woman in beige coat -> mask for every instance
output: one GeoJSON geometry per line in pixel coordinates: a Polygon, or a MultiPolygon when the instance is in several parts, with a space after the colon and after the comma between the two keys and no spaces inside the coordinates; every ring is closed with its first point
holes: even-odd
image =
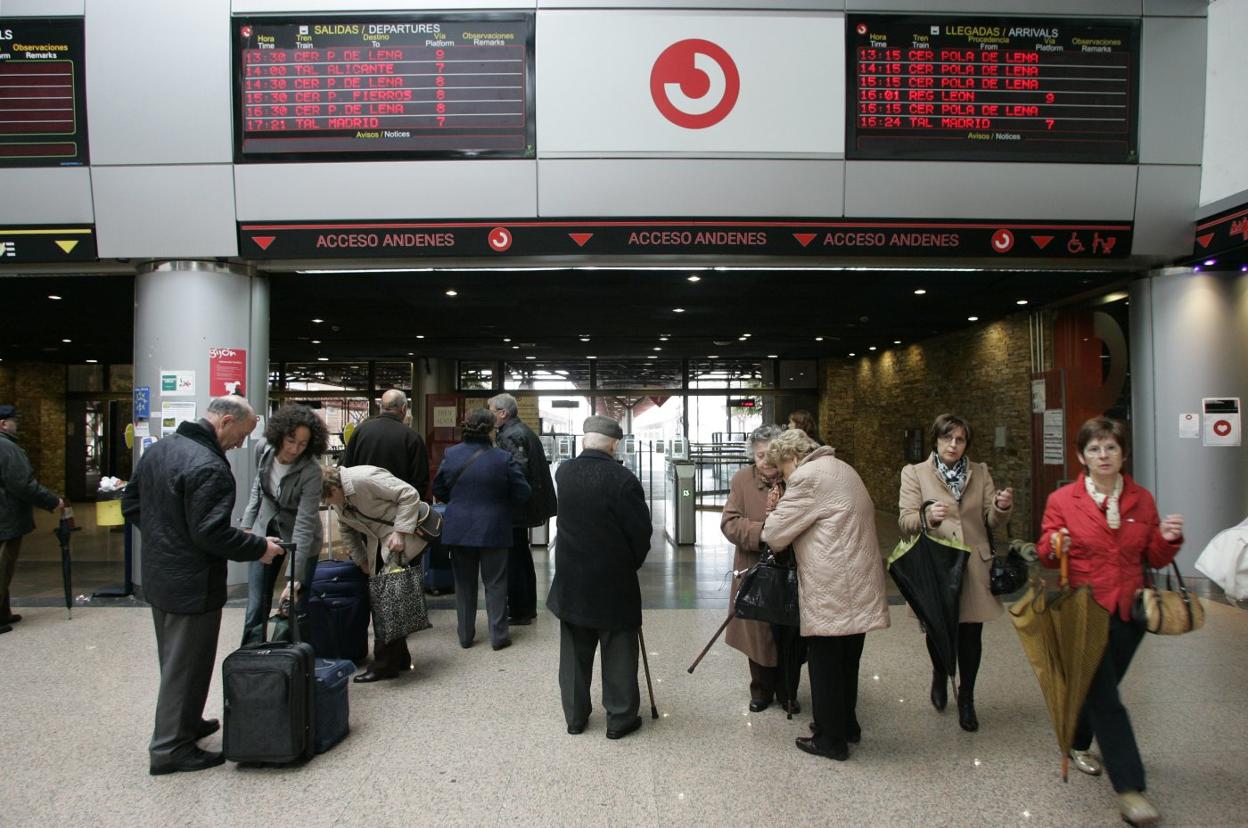
{"type": "MultiPolygon", "coordinates": [[[[415,488],[377,466],[358,465],[349,467],[328,467],[323,470],[322,499],[335,510],[343,540],[354,562],[368,575],[380,572],[384,566],[401,566],[412,562],[423,552],[427,542],[415,534],[420,514],[420,498],[415,488]]],[[[374,639],[373,660],[365,671],[352,679],[358,684],[394,678],[402,671],[410,669],[411,659],[406,637],[387,643],[374,639]]]]}
{"type": "Polygon", "coordinates": [[[861,728],[856,715],[859,664],[866,632],[889,627],[883,563],[875,529],[874,506],[861,479],[851,466],[836,458],[832,448],[816,446],[802,431],[789,430],[771,442],[766,459],[782,471],[787,489],[765,521],[760,538],[773,548],[794,547],[798,570],[800,631],[806,637],[813,712],[812,736],[795,740],[799,750],[839,761],[848,758],[848,744],[861,740],[861,728]]]}
{"type": "Polygon", "coordinates": [[[741,573],[760,562],[762,548],[761,533],[767,510],[769,492],[783,484],[779,470],[767,462],[766,455],[771,442],[784,431],[779,425],[766,425],[753,430],[747,442],[747,453],[752,462],[734,474],[721,520],[721,532],[735,546],[733,583],[728,611],[730,620],[725,637],[726,644],[747,655],[750,673],[750,712],[766,710],[774,698],[783,709],[796,713],[801,710],[796,701],[788,698],[788,688],[783,680],[776,640],[769,623],[735,618],[735,597],[740,586],[741,573]]]}
{"type": "MultiPolygon", "coordinates": [[[[961,543],[972,549],[962,583],[957,643],[959,682],[957,694],[960,727],[968,731],[977,731],[978,723],[973,701],[975,681],[982,657],[982,624],[1001,615],[1001,602],[990,593],[989,573],[992,557],[986,525],[994,528],[1008,519],[1013,504],[1013,489],[996,490],[987,464],[970,462],[966,455],[973,433],[967,420],[944,413],[935,420],[931,430],[932,455],[925,461],[902,468],[899,502],[899,526],[904,535],[912,535],[920,532],[920,510],[924,510],[931,535],[961,543]]],[[[933,667],[930,701],[939,712],[947,706],[947,680],[929,636],[927,644],[933,667]]]]}

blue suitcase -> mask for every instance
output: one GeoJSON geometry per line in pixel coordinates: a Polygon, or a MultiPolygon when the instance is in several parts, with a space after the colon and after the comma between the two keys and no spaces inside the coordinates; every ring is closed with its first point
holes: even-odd
{"type": "Polygon", "coordinates": [[[349,704],[348,689],[351,677],[356,669],[353,662],[345,659],[332,659],[316,658],[315,663],[315,688],[314,693],[315,713],[313,738],[315,753],[319,754],[327,751],[344,738],[349,731],[349,704]]]}
{"type": "MultiPolygon", "coordinates": [[[[436,539],[429,542],[420,559],[423,586],[427,594],[440,595],[454,592],[454,582],[449,551],[436,539]]],[[[433,508],[444,515],[446,508],[446,504],[434,504],[433,508]]]]}
{"type": "Polygon", "coordinates": [[[328,659],[345,659],[355,662],[363,661],[368,655],[368,630],[370,619],[369,596],[367,577],[353,562],[326,560],[317,563],[308,599],[308,639],[318,657],[328,659]]]}

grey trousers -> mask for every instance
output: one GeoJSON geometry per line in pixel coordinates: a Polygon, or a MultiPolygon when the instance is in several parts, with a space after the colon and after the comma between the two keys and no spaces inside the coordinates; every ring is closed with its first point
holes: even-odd
{"type": "Polygon", "coordinates": [[[155,716],[155,726],[149,750],[152,765],[157,766],[180,760],[196,747],[197,736],[212,678],[222,615],[221,609],[201,614],[182,614],[166,612],[152,607],[161,673],[161,680],[155,716]]]}
{"type": "Polygon", "coordinates": [[[475,637],[478,600],[478,570],[485,589],[486,609],[491,643],[496,645],[510,637],[507,616],[508,582],[508,549],[454,546],[449,549],[455,588],[459,642],[464,646],[471,644],[475,637]]]}
{"type": "Polygon", "coordinates": [[[6,619],[12,615],[10,603],[10,589],[22,543],[22,535],[15,538],[0,540],[0,624],[4,623],[6,619]]]}
{"type": "Polygon", "coordinates": [[[561,622],[561,637],[559,679],[563,709],[567,725],[584,725],[591,713],[590,689],[596,647],[601,645],[602,687],[602,704],[607,714],[607,730],[617,730],[631,724],[639,712],[640,698],[637,670],[640,651],[638,629],[604,630],[561,622]]]}

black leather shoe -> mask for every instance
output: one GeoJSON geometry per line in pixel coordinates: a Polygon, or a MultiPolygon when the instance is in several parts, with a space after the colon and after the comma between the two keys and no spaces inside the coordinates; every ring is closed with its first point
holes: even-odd
{"type": "Polygon", "coordinates": [[[838,761],[845,761],[849,755],[848,748],[844,747],[839,750],[828,751],[820,748],[814,741],[814,737],[798,737],[795,741],[796,747],[806,753],[838,761]]]}
{"type": "Polygon", "coordinates": [[[978,722],[972,699],[968,696],[959,699],[958,703],[959,717],[959,724],[962,729],[969,732],[975,732],[978,728],[978,722]]]}
{"type": "MultiPolygon", "coordinates": [[[[861,743],[861,728],[857,726],[847,730],[846,737],[847,743],[856,744],[861,743]]],[[[812,721],[809,726],[812,737],[816,737],[821,733],[821,729],[816,723],[812,721]]]]}
{"type": "Polygon", "coordinates": [[[945,675],[941,673],[937,673],[933,675],[930,697],[931,702],[937,711],[945,711],[947,704],[947,687],[948,683],[945,675]]]}
{"type": "Polygon", "coordinates": [[[642,725],[642,718],[638,715],[632,722],[617,730],[613,730],[609,729],[606,734],[606,738],[614,740],[622,738],[638,730],[642,725]]]}
{"type": "Polygon", "coordinates": [[[758,700],[752,699],[749,704],[749,708],[750,712],[760,712],[766,710],[771,704],[771,700],[758,700]]]}
{"type": "Polygon", "coordinates": [[[0,634],[11,632],[13,628],[9,625],[5,624],[6,625],[0,625],[0,634]]]}
{"type": "Polygon", "coordinates": [[[380,671],[368,670],[361,674],[357,675],[352,679],[354,683],[369,683],[397,678],[398,673],[394,671],[380,671]]]}
{"type": "Polygon", "coordinates": [[[16,624],[22,620],[22,616],[19,614],[10,614],[7,619],[0,620],[0,622],[7,625],[16,624]]]}
{"type": "Polygon", "coordinates": [[[794,700],[782,704],[781,706],[788,714],[796,715],[800,713],[802,709],[799,702],[794,700]]]}
{"type": "Polygon", "coordinates": [[[196,733],[196,739],[199,740],[211,735],[220,729],[220,723],[217,718],[201,720],[196,733]]]}
{"type": "Polygon", "coordinates": [[[178,772],[193,772],[221,765],[225,762],[223,753],[219,752],[196,749],[183,759],[165,764],[150,766],[149,771],[150,775],[163,775],[178,772]]]}
{"type": "Polygon", "coordinates": [[[577,735],[582,734],[586,726],[583,722],[579,724],[571,724],[567,725],[567,733],[570,735],[577,735]]]}
{"type": "Polygon", "coordinates": [[[492,648],[495,652],[506,648],[511,646],[512,642],[510,638],[506,638],[496,643],[492,644],[492,648]]]}
{"type": "Polygon", "coordinates": [[[527,616],[529,617],[517,618],[509,618],[508,621],[509,625],[526,626],[532,624],[534,619],[537,616],[527,616]]]}
{"type": "Polygon", "coordinates": [[[471,640],[466,642],[461,641],[460,644],[461,648],[467,649],[472,647],[475,642],[471,640]]]}

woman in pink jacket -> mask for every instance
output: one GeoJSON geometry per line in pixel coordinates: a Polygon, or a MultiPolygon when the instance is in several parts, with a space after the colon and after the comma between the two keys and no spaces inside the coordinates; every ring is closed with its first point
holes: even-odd
{"type": "Polygon", "coordinates": [[[1156,568],[1170,564],[1182,544],[1183,515],[1172,514],[1160,520],[1152,495],[1121,471],[1127,452],[1125,424],[1101,416],[1084,422],[1077,436],[1078,456],[1086,471],[1078,480],[1053,492],[1047,501],[1037,550],[1042,563],[1051,568],[1059,565],[1053,544],[1062,535],[1068,560],[1071,587],[1089,586],[1096,601],[1110,613],[1109,643],[1093,680],[1080,717],[1071,756],[1076,769],[1091,775],[1100,775],[1103,765],[1088,751],[1095,734],[1119,802],[1123,819],[1133,825],[1153,825],[1160,815],[1144,795],[1145,772],[1129,718],[1117,689],[1144,634],[1131,619],[1131,607],[1136,590],[1142,587],[1144,564],[1156,568]]]}

